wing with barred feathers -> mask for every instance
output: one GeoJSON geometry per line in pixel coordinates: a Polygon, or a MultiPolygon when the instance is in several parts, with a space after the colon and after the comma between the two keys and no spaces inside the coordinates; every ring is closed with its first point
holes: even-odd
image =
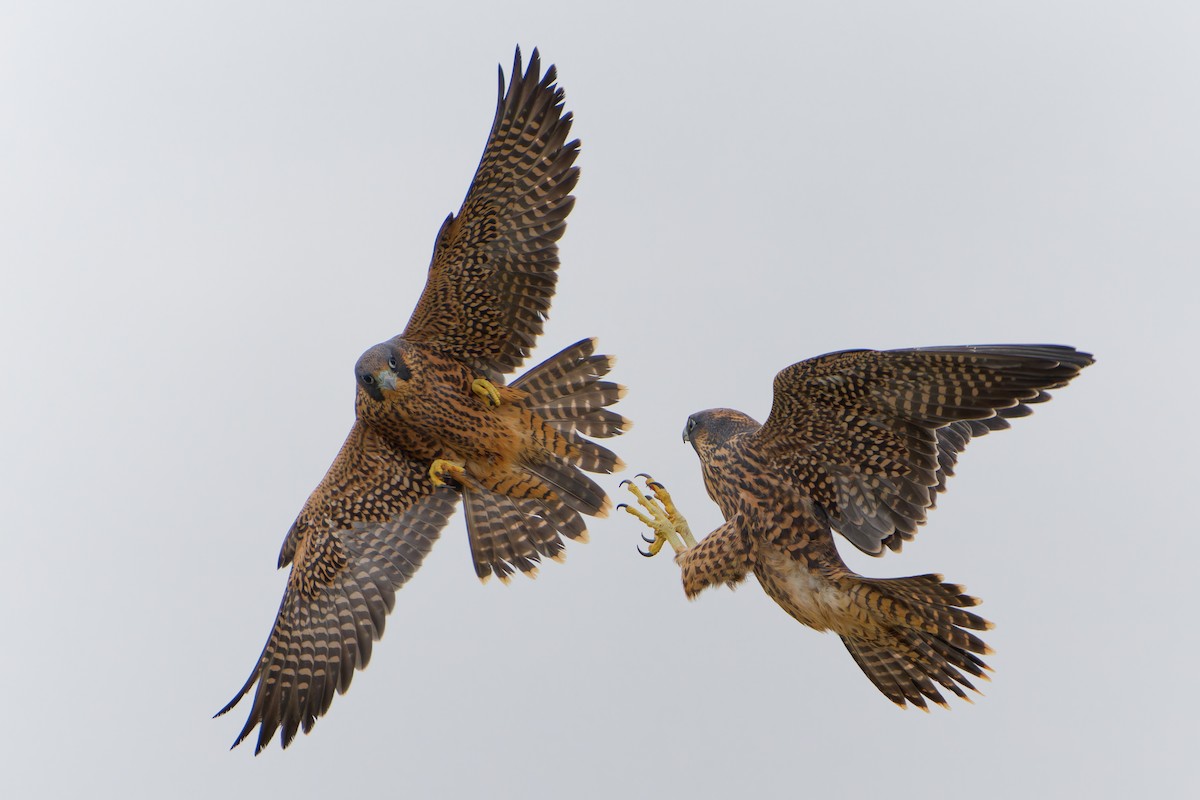
{"type": "Polygon", "coordinates": [[[261,752],[278,729],[282,746],[287,747],[300,728],[307,733],[330,706],[334,694],[347,691],[355,670],[367,667],[374,642],[383,635],[386,617],[395,603],[395,593],[419,568],[457,504],[458,494],[449,488],[435,489],[428,479],[428,463],[406,457],[358,422],[318,488],[313,492],[285,541],[281,562],[293,564],[281,606],[266,645],[246,683],[217,716],[228,712],[254,687],[252,708],[234,747],[260,725],[255,752],[261,752]]]}
{"type": "Polygon", "coordinates": [[[1048,400],[1046,390],[1062,387],[1093,361],[1092,355],[1059,345],[991,345],[878,351],[854,350],[825,355],[790,366],[775,376],[773,408],[767,421],[754,436],[756,447],[811,494],[828,514],[831,525],[865,553],[881,555],[885,545],[896,551],[917,532],[953,470],[958,455],[969,439],[1007,426],[1007,420],[1030,413],[1029,404],[1048,400]]]}
{"type": "Polygon", "coordinates": [[[575,200],[570,194],[577,181],[579,140],[567,141],[573,116],[563,110],[564,92],[556,84],[556,69],[551,65],[542,76],[539,54],[535,49],[524,75],[518,48],[507,92],[501,79],[497,111],[483,156],[458,216],[449,215],[438,235],[425,289],[402,337],[438,346],[472,364],[475,369],[494,380],[524,362],[542,329],[555,290],[559,263],[557,245],[575,200]]]}

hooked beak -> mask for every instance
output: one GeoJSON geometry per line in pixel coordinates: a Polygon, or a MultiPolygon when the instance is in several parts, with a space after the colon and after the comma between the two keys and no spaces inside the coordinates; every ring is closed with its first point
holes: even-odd
{"type": "Polygon", "coordinates": [[[682,439],[684,443],[690,443],[689,432],[686,426],[682,434],[682,439]]]}
{"type": "Polygon", "coordinates": [[[376,384],[380,390],[393,390],[396,388],[397,376],[391,369],[384,369],[375,374],[376,384]]]}

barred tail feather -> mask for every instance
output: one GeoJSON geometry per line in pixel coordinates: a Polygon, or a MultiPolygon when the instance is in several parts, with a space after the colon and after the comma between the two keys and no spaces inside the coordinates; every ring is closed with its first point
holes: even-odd
{"type": "Polygon", "coordinates": [[[581,513],[591,516],[604,517],[611,508],[611,502],[598,484],[578,469],[571,465],[549,460],[542,463],[527,465],[526,470],[540,478],[569,507],[581,513]]]}
{"type": "Polygon", "coordinates": [[[618,435],[631,427],[631,422],[615,412],[604,410],[625,395],[625,387],[602,379],[617,361],[614,356],[594,354],[596,340],[592,338],[577,342],[533,368],[510,385],[527,393],[524,404],[561,433],[576,433],[603,438],[618,435]]]}
{"type": "Polygon", "coordinates": [[[624,461],[609,449],[583,438],[577,431],[559,432],[569,443],[571,447],[571,453],[566,459],[567,463],[584,470],[595,473],[608,474],[621,471],[626,466],[624,461]]]}
{"type": "Polygon", "coordinates": [[[536,575],[536,564],[543,554],[554,556],[561,550],[562,544],[553,527],[541,518],[524,513],[512,498],[485,489],[471,488],[463,492],[465,515],[471,552],[477,576],[485,581],[494,573],[505,583],[515,571],[536,575]]]}
{"type": "Polygon", "coordinates": [[[540,404],[570,393],[608,373],[616,358],[603,355],[593,355],[597,340],[593,337],[576,342],[532,368],[511,383],[514,388],[519,388],[529,394],[534,403],[540,404]]]}
{"type": "Polygon", "coordinates": [[[534,577],[542,556],[561,562],[565,557],[565,549],[561,536],[582,541],[587,541],[587,531],[580,514],[558,498],[514,498],[478,487],[472,487],[463,491],[469,542],[477,576],[484,582],[494,573],[503,582],[507,582],[515,570],[534,577]]]}
{"type": "Polygon", "coordinates": [[[552,416],[543,418],[562,433],[571,432],[598,438],[607,438],[618,435],[632,428],[632,422],[621,415],[606,409],[597,409],[585,415],[576,416],[570,419],[563,419],[552,416]]]}
{"type": "Polygon", "coordinates": [[[867,635],[842,635],[842,640],[853,658],[867,676],[884,695],[902,707],[909,703],[928,711],[927,700],[947,707],[939,687],[969,701],[965,690],[978,691],[967,676],[989,679],[986,673],[990,669],[977,654],[991,653],[990,647],[968,630],[988,630],[992,624],[963,608],[976,606],[980,601],[963,593],[962,586],[942,582],[941,575],[930,574],[896,579],[870,579],[855,577],[856,585],[851,591],[857,605],[865,610],[876,624],[867,635]]]}

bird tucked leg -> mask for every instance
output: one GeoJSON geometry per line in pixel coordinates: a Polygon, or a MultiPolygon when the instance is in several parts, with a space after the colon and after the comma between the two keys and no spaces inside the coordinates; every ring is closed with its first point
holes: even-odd
{"type": "Polygon", "coordinates": [[[644,479],[652,496],[648,496],[631,480],[622,481],[621,485],[631,493],[642,510],[623,503],[618,506],[637,518],[654,531],[654,538],[641,537],[650,545],[647,551],[638,550],[645,557],[654,557],[668,542],[677,554],[696,546],[696,541],[685,518],[681,515],[664,486],[643,473],[636,476],[644,479]]]}
{"type": "Polygon", "coordinates": [[[462,487],[466,473],[465,465],[461,463],[438,458],[433,461],[429,469],[430,478],[434,485],[438,487],[446,485],[452,480],[462,487]]]}
{"type": "Polygon", "coordinates": [[[501,396],[499,391],[495,385],[487,379],[481,377],[475,379],[471,385],[472,392],[478,396],[488,405],[492,407],[499,407],[501,404],[501,396]]]}

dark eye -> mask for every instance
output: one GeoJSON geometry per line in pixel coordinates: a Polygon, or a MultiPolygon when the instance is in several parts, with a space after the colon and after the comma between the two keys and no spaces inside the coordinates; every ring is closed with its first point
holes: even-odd
{"type": "Polygon", "coordinates": [[[394,371],[397,367],[397,362],[394,356],[389,359],[389,367],[394,371]]]}
{"type": "Polygon", "coordinates": [[[687,430],[689,433],[693,431],[697,424],[696,419],[689,417],[687,424],[687,430]]]}
{"type": "Polygon", "coordinates": [[[374,384],[375,380],[373,376],[369,374],[365,374],[361,376],[361,378],[364,384],[369,386],[374,384]]]}

